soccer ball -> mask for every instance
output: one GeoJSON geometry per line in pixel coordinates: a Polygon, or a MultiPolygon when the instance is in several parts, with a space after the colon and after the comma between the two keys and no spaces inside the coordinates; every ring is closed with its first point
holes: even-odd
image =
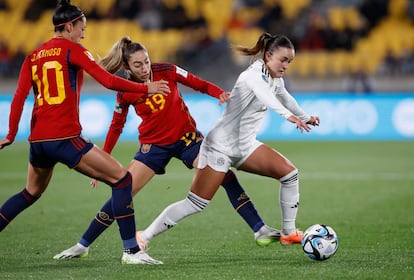
{"type": "Polygon", "coordinates": [[[304,253],[309,257],[314,260],[322,261],[328,259],[333,256],[336,252],[338,248],[338,239],[337,235],[334,230],[330,227],[326,225],[320,224],[316,224],[309,227],[305,232],[301,243],[304,253]]]}

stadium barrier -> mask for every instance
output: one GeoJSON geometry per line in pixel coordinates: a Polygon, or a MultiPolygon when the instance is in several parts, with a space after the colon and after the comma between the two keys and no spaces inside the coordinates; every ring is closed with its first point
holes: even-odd
{"type": "MultiPolygon", "coordinates": [[[[376,140],[380,141],[399,140],[414,140],[414,94],[400,94],[396,93],[363,95],[347,94],[325,93],[321,94],[294,94],[299,104],[309,113],[320,116],[322,125],[313,129],[312,133],[299,133],[294,126],[272,111],[268,111],[259,130],[258,136],[259,140],[292,140],[353,141],[376,140]]],[[[80,115],[83,128],[83,134],[94,141],[103,141],[111,121],[115,100],[115,95],[107,94],[82,94],[80,108],[80,115]]],[[[220,107],[215,99],[203,94],[182,94],[201,131],[205,134],[212,128],[219,118],[225,105],[220,107]]],[[[29,97],[25,105],[16,139],[18,141],[27,140],[30,128],[30,119],[33,103],[33,99],[29,97]]],[[[120,140],[129,141],[136,141],[138,134],[137,129],[140,119],[131,108],[120,140]]],[[[0,137],[4,137],[8,130],[8,117],[12,95],[0,95],[0,137]]]]}

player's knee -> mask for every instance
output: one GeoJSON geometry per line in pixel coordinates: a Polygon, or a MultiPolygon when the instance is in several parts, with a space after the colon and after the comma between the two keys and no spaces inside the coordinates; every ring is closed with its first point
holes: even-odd
{"type": "Polygon", "coordinates": [[[287,187],[294,186],[298,184],[299,178],[298,171],[299,170],[295,169],[294,170],[290,172],[284,176],[279,179],[282,186],[287,187]]]}
{"type": "Polygon", "coordinates": [[[210,200],[207,200],[200,197],[192,192],[189,192],[189,193],[186,199],[187,202],[191,207],[192,212],[195,213],[200,212],[209,204],[210,200]]]}

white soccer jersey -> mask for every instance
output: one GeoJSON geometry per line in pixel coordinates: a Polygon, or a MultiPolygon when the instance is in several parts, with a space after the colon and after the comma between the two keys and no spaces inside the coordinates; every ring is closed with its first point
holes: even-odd
{"type": "Polygon", "coordinates": [[[220,152],[235,160],[243,158],[252,152],[252,145],[257,145],[256,136],[262,120],[267,109],[272,109],[283,117],[288,118],[293,114],[305,122],[310,121],[310,116],[299,107],[296,101],[289,93],[286,89],[282,78],[272,78],[269,74],[265,66],[264,61],[260,59],[256,61],[240,74],[232,91],[230,99],[221,117],[216,125],[207,135],[203,143],[216,151],[220,152]]]}

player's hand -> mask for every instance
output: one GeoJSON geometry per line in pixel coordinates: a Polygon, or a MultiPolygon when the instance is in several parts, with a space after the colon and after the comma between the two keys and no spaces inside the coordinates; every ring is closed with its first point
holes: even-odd
{"type": "Polygon", "coordinates": [[[97,188],[98,187],[98,183],[99,181],[95,179],[92,179],[90,183],[91,187],[93,188],[97,188]]]}
{"type": "Polygon", "coordinates": [[[6,138],[3,139],[1,139],[0,142],[0,149],[2,149],[7,146],[13,143],[8,139],[6,138]]]}
{"type": "Polygon", "coordinates": [[[319,126],[320,122],[320,120],[318,116],[311,116],[310,120],[306,123],[311,125],[314,126],[319,126]]]}
{"type": "Polygon", "coordinates": [[[161,81],[151,82],[147,84],[148,88],[148,93],[151,94],[160,93],[166,95],[170,93],[170,89],[168,85],[168,81],[163,80],[159,80],[161,81]]]}
{"type": "Polygon", "coordinates": [[[302,121],[299,119],[294,123],[296,124],[296,128],[300,130],[301,133],[303,133],[303,131],[309,132],[311,131],[311,127],[306,123],[302,121]]]}
{"type": "Polygon", "coordinates": [[[230,98],[231,94],[230,92],[225,92],[225,91],[221,93],[219,97],[219,105],[223,105],[221,104],[228,102],[230,98]]]}
{"type": "Polygon", "coordinates": [[[304,130],[305,131],[307,132],[311,131],[311,127],[306,123],[304,122],[299,118],[294,115],[290,116],[287,120],[295,124],[297,129],[299,129],[302,134],[304,130]]]}

